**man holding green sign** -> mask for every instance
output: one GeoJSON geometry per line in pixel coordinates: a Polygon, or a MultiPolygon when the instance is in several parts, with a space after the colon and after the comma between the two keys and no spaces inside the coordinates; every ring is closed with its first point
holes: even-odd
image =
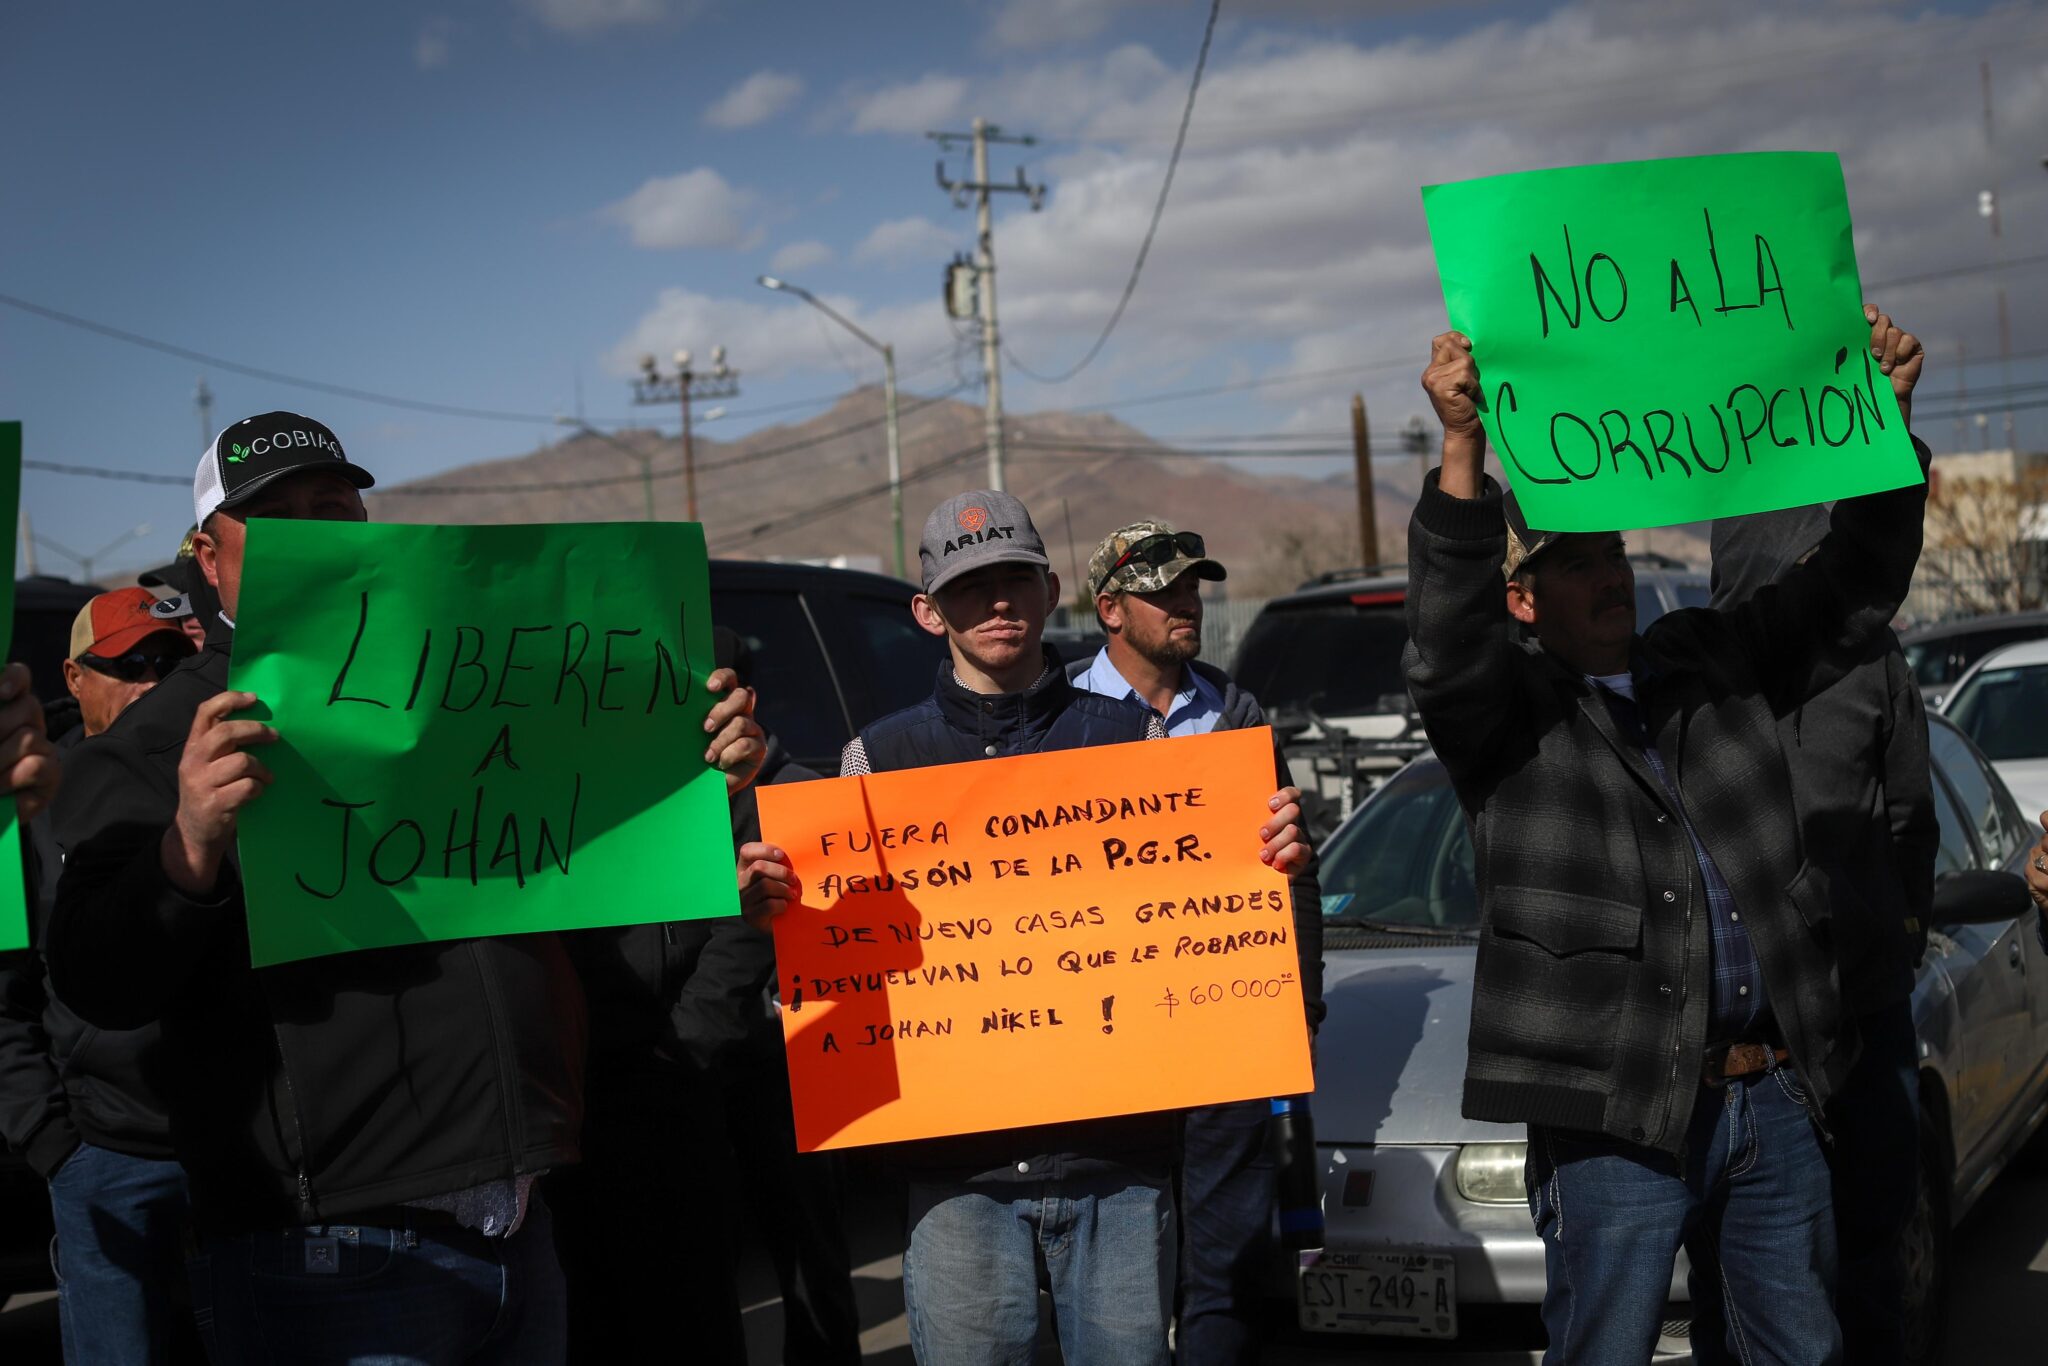
{"type": "MultiPolygon", "coordinates": [[[[195,481],[198,561],[223,602],[205,650],[79,751],[56,821],[67,859],[47,946],[55,984],[83,1017],[110,1029],[163,1022],[169,1107],[205,1248],[194,1290],[218,1362],[435,1351],[440,1359],[559,1362],[566,1348],[562,1281],[536,1176],[578,1158],[584,1024],[582,990],[557,935],[541,932],[571,923],[521,904],[522,894],[553,896],[557,913],[570,862],[581,876],[634,816],[598,792],[600,771],[618,766],[619,733],[581,740],[592,778],[570,812],[510,816],[520,851],[506,859],[504,805],[526,801],[519,775],[552,768],[559,715],[527,730],[521,709],[575,697],[558,660],[542,685],[501,637],[481,682],[480,616],[398,647],[395,624],[435,614],[431,568],[358,547],[379,560],[352,595],[333,586],[334,562],[246,561],[248,541],[335,547],[333,524],[365,521],[360,491],[372,483],[323,424],[283,411],[235,423],[203,455],[195,481]],[[328,636],[337,672],[310,693],[273,615],[274,696],[226,690],[236,613],[280,597],[328,636]],[[489,709],[487,688],[504,732],[477,753],[438,754],[439,719],[489,709]],[[348,736],[411,787],[375,786],[362,769],[315,770],[348,736]],[[406,763],[420,749],[473,779],[467,810],[406,763]],[[366,910],[339,910],[343,838],[365,863],[350,877],[376,894],[366,910]],[[264,810],[309,800],[331,824],[264,829],[264,810]],[[363,848],[353,824],[407,801],[363,848]],[[377,590],[410,569],[415,578],[403,604],[377,590]],[[467,915],[435,898],[461,881],[467,915]],[[434,836],[414,863],[407,825],[434,836]],[[267,705],[280,727],[234,714],[267,705]],[[264,573],[320,576],[257,583],[264,573]]],[[[715,672],[699,685],[670,620],[605,624],[581,676],[596,720],[701,691],[730,693],[707,710],[688,750],[642,753],[643,766],[714,764],[736,788],[749,780],[762,752],[750,694],[715,672]],[[667,674],[652,648],[627,661],[631,645],[666,632],[667,674]]],[[[639,915],[670,919],[673,884],[644,889],[639,915]]],[[[634,913],[605,905],[582,923],[611,923],[634,913]]],[[[590,576],[572,555],[554,585],[590,576]]],[[[536,627],[561,603],[534,600],[536,627]]],[[[733,897],[729,862],[714,890],[733,897]]],[[[618,892],[596,877],[593,896],[618,892]]]]}

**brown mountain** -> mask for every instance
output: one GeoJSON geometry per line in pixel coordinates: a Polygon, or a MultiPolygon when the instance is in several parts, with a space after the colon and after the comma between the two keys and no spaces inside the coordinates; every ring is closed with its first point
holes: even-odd
{"type": "MultiPolygon", "coordinates": [[[[1359,563],[1354,485],[1348,473],[1322,480],[1270,474],[1214,459],[1177,455],[1138,429],[1107,415],[1050,412],[1009,418],[1005,482],[1030,508],[1062,577],[1077,579],[1095,542],[1117,526],[1150,515],[1203,533],[1213,554],[1232,569],[1231,596],[1248,599],[1287,590],[1312,573],[1359,563]]],[[[891,566],[892,548],[881,393],[872,387],[856,391],[808,422],[764,428],[732,442],[697,437],[694,446],[700,512],[714,556],[816,560],[841,555],[891,566]]],[[[680,442],[649,430],[629,430],[610,437],[578,435],[533,454],[469,465],[408,484],[384,486],[368,497],[374,519],[391,521],[526,522],[637,519],[645,515],[650,486],[656,517],[681,520],[687,512],[680,442]]],[[[981,407],[957,401],[903,396],[901,409],[905,536],[911,576],[924,517],[943,497],[988,483],[981,407]]],[[[1375,463],[1381,557],[1392,562],[1404,556],[1406,520],[1418,489],[1420,462],[1404,457],[1375,463]]],[[[1659,532],[1659,549],[1679,535],[1659,532]]]]}

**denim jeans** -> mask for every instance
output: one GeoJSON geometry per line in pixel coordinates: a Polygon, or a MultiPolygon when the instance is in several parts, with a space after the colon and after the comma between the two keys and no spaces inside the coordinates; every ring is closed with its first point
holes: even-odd
{"type": "Polygon", "coordinates": [[[184,1171],[177,1162],[140,1158],[81,1143],[49,1182],[56,1239],[53,1266],[59,1280],[59,1314],[66,1366],[146,1366],[178,1359],[192,1360],[196,1346],[183,1291],[188,1204],[184,1171]]]}
{"type": "Polygon", "coordinates": [[[536,1187],[523,1226],[510,1237],[488,1238],[461,1228],[319,1225],[205,1239],[192,1267],[195,1305],[214,1366],[560,1366],[567,1349],[566,1298],[548,1208],[536,1187]]]}
{"type": "Polygon", "coordinates": [[[1841,1362],[1841,1338],[1833,1309],[1836,1251],[1828,1166],[1805,1099],[1791,1070],[1782,1068],[1698,1092],[1681,1158],[1611,1138],[1531,1126],[1526,1179],[1534,1222],[1545,1246],[1547,1283],[1542,1313],[1549,1340],[1545,1366],[1642,1366],[1653,1352],[1678,1250],[1684,1246],[1696,1265],[1690,1288],[1703,1325],[1718,1325],[1736,1362],[1815,1366],[1841,1362]]]}
{"type": "Polygon", "coordinates": [[[1271,1231],[1276,1195],[1274,1162],[1268,1140],[1271,1103],[1264,1099],[1188,1111],[1184,1120],[1180,1212],[1182,1230],[1176,1358],[1182,1366],[1248,1366],[1261,1358],[1258,1316],[1261,1282],[1273,1253],[1271,1231]]]}
{"type": "Polygon", "coordinates": [[[909,1191],[909,1243],[904,1256],[903,1287],[913,1353],[920,1366],[1032,1366],[1036,1359],[1040,1284],[1049,1289],[1062,1357],[1069,1366],[1165,1366],[1175,1259],[1175,1217],[1166,1173],[1127,1172],[1030,1184],[912,1182],[909,1191]]]}

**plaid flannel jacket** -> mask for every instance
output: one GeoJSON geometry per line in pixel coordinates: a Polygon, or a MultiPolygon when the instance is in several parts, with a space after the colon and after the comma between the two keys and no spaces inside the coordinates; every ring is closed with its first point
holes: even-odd
{"type": "Polygon", "coordinates": [[[1406,672],[1411,693],[1472,825],[1482,912],[1463,1109],[1469,1118],[1591,1131],[1674,1153],[1680,1147],[1698,1088],[1709,1001],[1708,915],[1699,870],[1681,820],[1686,815],[1728,880],[1756,948],[1779,1027],[1818,1110],[1854,1061],[1841,1007],[1825,875],[1805,861],[1776,720],[1840,676],[1860,645],[1885,628],[1906,592],[1920,549],[1925,485],[1838,502],[1828,537],[1803,567],[1731,611],[1683,610],[1658,619],[1636,642],[1633,666],[1645,722],[1676,781],[1684,813],[1581,676],[1523,640],[1507,612],[1500,568],[1507,539],[1498,486],[1469,501],[1439,492],[1432,472],[1410,523],[1406,672]]]}

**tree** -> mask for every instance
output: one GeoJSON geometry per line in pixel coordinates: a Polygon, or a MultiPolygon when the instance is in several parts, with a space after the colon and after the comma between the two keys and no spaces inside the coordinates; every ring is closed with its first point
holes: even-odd
{"type": "Polygon", "coordinates": [[[2048,466],[2028,462],[2015,472],[2010,463],[1955,462],[1947,469],[1939,462],[1931,474],[1925,526],[1925,544],[1917,578],[1923,598],[1932,597],[1937,616],[1948,617],[2038,609],[2048,602],[2048,584],[2044,584],[2041,540],[2048,531],[2048,466]]]}

